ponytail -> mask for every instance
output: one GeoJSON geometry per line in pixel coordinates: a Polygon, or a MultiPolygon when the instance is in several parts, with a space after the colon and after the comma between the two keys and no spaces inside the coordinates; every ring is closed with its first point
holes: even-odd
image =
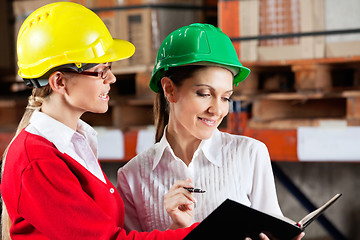
{"type": "MultiPolygon", "coordinates": [[[[31,95],[28,100],[28,104],[25,111],[23,116],[18,126],[14,137],[4,152],[2,159],[2,164],[1,175],[3,175],[6,158],[7,153],[10,146],[13,141],[18,135],[21,131],[29,125],[30,118],[35,110],[40,110],[43,102],[45,98],[49,96],[52,91],[50,85],[45,86],[40,88],[34,88],[31,95]]],[[[2,240],[11,240],[10,233],[11,221],[8,214],[4,201],[2,201],[2,214],[1,218],[2,232],[2,240]]]]}
{"type": "Polygon", "coordinates": [[[169,116],[168,103],[163,90],[161,87],[159,91],[156,95],[156,96],[154,104],[154,121],[156,128],[156,133],[155,138],[156,142],[159,142],[163,136],[164,130],[169,120],[169,116]]]}

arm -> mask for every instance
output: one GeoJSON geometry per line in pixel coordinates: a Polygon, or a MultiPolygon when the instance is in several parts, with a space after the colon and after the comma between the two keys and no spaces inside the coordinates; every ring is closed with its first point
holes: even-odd
{"type": "Polygon", "coordinates": [[[251,207],[252,207],[261,211],[281,216],[283,215],[279,206],[276,191],[274,178],[272,170],[270,157],[267,148],[263,143],[259,142],[255,142],[250,149],[250,156],[252,172],[252,188],[250,198],[251,203],[251,207]]]}
{"type": "MultiPolygon", "coordinates": [[[[173,223],[170,229],[184,228],[185,227],[190,226],[193,218],[193,208],[195,200],[191,194],[191,193],[184,189],[183,187],[191,187],[192,185],[191,180],[189,179],[186,181],[177,181],[172,187],[169,191],[164,197],[164,206],[167,212],[173,221],[173,223]]],[[[138,212],[142,210],[137,209],[135,204],[134,199],[140,196],[134,196],[135,193],[130,189],[136,187],[133,180],[133,176],[128,176],[125,169],[119,169],[118,174],[118,181],[117,188],[123,200],[125,207],[125,230],[142,230],[141,223],[138,212]]]]}
{"type": "Polygon", "coordinates": [[[133,192],[131,190],[131,183],[129,183],[128,178],[124,169],[120,168],[118,171],[117,178],[117,189],[124,203],[125,209],[125,218],[124,227],[126,231],[136,230],[139,231],[143,231],[139,217],[138,219],[138,214],[134,200],[133,192]]]}
{"type": "Polygon", "coordinates": [[[18,211],[24,218],[43,234],[50,239],[146,239],[156,239],[160,238],[171,239],[181,239],[192,229],[178,229],[181,231],[170,231],[164,232],[154,231],[150,233],[141,233],[133,231],[127,235],[124,229],[116,225],[112,218],[106,214],[90,196],[82,190],[81,186],[77,178],[64,162],[55,160],[49,157],[50,159],[33,161],[25,170],[22,175],[22,186],[21,195],[19,200],[18,211]]]}

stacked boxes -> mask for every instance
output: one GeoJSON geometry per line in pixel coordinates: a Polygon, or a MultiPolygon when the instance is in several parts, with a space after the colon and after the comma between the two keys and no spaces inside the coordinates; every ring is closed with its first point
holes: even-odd
{"type": "MultiPolygon", "coordinates": [[[[219,18],[220,28],[232,38],[246,37],[250,36],[313,32],[321,31],[360,28],[360,18],[358,13],[360,10],[360,2],[355,0],[351,0],[339,3],[338,1],[332,0],[253,0],[249,1],[219,1],[219,18]],[[236,19],[230,22],[228,18],[236,19]]],[[[264,40],[254,40],[238,42],[234,41],[235,48],[238,50],[239,56],[242,61],[268,61],[308,59],[320,58],[339,57],[360,56],[360,34],[353,34],[352,36],[348,35],[318,36],[310,36],[295,38],[283,38],[264,40]]]]}

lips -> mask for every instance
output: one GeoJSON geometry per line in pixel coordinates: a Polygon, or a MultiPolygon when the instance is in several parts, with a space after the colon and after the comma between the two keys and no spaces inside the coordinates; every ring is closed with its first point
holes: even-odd
{"type": "Polygon", "coordinates": [[[101,94],[100,93],[99,98],[100,98],[105,101],[108,101],[109,100],[109,96],[108,95],[109,91],[106,92],[101,94]]]}
{"type": "Polygon", "coordinates": [[[204,118],[198,117],[199,121],[200,120],[206,125],[210,127],[211,127],[215,126],[217,121],[215,120],[204,118]]]}

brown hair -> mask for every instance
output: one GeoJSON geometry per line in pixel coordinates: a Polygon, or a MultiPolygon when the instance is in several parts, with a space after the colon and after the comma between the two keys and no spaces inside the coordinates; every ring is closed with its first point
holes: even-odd
{"type": "MultiPolygon", "coordinates": [[[[21,131],[29,125],[30,118],[35,110],[40,110],[43,102],[45,98],[49,96],[52,90],[49,84],[45,86],[40,88],[34,88],[31,95],[28,99],[28,103],[26,109],[22,118],[18,126],[14,137],[10,143],[7,147],[3,155],[2,160],[2,166],[1,175],[3,174],[6,158],[7,152],[11,144],[21,131]]],[[[10,240],[10,232],[11,222],[3,200],[2,203],[2,214],[1,218],[2,228],[2,240],[10,240]]]]}
{"type": "MultiPolygon", "coordinates": [[[[163,135],[164,130],[169,120],[169,106],[160,82],[159,80],[159,91],[156,96],[154,103],[154,121],[156,129],[156,133],[155,138],[156,142],[160,141],[163,135]]],[[[170,68],[164,73],[164,77],[167,77],[172,80],[176,87],[181,87],[184,80],[193,77],[194,73],[206,67],[202,65],[185,65],[187,66],[174,67],[170,68]]]]}

